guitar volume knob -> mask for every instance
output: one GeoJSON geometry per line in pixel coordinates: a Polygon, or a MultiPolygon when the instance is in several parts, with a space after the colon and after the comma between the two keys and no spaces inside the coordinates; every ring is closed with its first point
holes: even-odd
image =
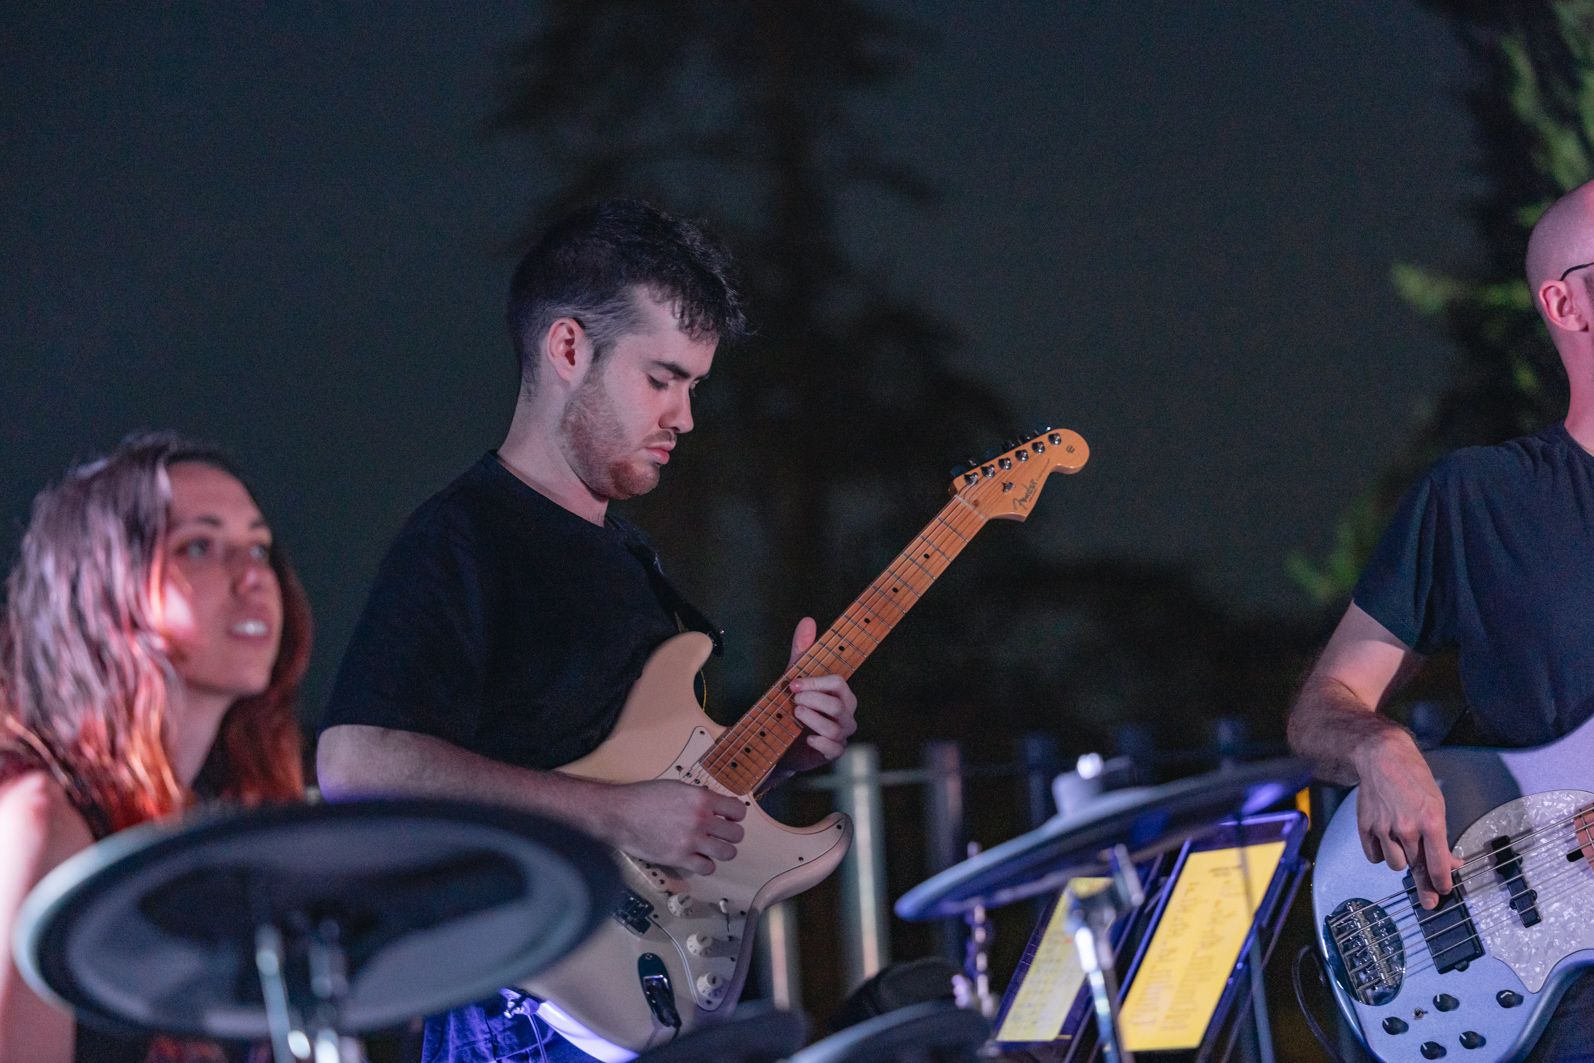
{"type": "Polygon", "coordinates": [[[689,916],[693,910],[693,899],[691,895],[686,893],[675,893],[670,896],[667,902],[667,908],[672,915],[681,918],[689,916]]]}
{"type": "Polygon", "coordinates": [[[707,935],[699,933],[693,933],[688,938],[686,943],[687,949],[692,955],[701,957],[707,955],[711,950],[714,942],[712,938],[707,935]]]}

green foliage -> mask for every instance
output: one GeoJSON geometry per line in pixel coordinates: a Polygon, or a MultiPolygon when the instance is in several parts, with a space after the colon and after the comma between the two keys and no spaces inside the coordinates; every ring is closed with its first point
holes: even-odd
{"type": "Polygon", "coordinates": [[[1287,567],[1291,576],[1316,605],[1327,607],[1342,603],[1355,583],[1366,558],[1377,540],[1385,515],[1374,503],[1372,496],[1365,496],[1355,502],[1336,527],[1334,545],[1326,557],[1316,563],[1297,551],[1287,558],[1287,567]]]}
{"type": "Polygon", "coordinates": [[[1489,184],[1484,194],[1468,206],[1483,247],[1482,261],[1464,274],[1448,274],[1405,263],[1392,268],[1392,283],[1409,305],[1436,324],[1452,340],[1458,355],[1449,383],[1419,417],[1409,447],[1392,461],[1373,488],[1342,517],[1332,552],[1319,562],[1293,557],[1292,572],[1304,592],[1319,604],[1345,599],[1399,493],[1438,455],[1461,446],[1499,442],[1564,417],[1567,402],[1564,374],[1539,321],[1521,268],[1531,227],[1555,199],[1594,176],[1594,0],[1527,0],[1509,5],[1457,0],[1429,0],[1428,6],[1451,18],[1471,59],[1476,81],[1466,98],[1477,125],[1481,170],[1489,184]]]}

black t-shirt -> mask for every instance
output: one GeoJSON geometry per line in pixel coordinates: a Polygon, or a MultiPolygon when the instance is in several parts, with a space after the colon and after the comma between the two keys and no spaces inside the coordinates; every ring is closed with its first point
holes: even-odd
{"type": "Polygon", "coordinates": [[[1462,449],[1439,462],[1406,495],[1355,589],[1354,602],[1413,650],[1425,654],[1455,646],[1464,691],[1477,727],[1470,739],[1490,745],[1529,746],[1560,738],[1594,714],[1594,459],[1559,424],[1497,446],[1462,449]]]}
{"type": "Polygon", "coordinates": [[[423,733],[515,766],[546,770],[585,756],[607,736],[630,688],[652,650],[679,629],[663,601],[660,577],[649,573],[652,551],[635,527],[611,517],[603,528],[578,517],[521,482],[490,453],[411,515],[381,565],[365,609],[342,662],[322,725],[359,724],[423,733]]]}

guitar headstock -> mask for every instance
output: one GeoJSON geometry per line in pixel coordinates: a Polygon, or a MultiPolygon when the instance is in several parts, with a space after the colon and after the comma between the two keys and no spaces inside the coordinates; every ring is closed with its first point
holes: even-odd
{"type": "Polygon", "coordinates": [[[1025,520],[1050,475],[1055,472],[1071,474],[1080,470],[1089,459],[1089,447],[1081,436],[1071,430],[1051,428],[1022,441],[1012,441],[1008,449],[959,473],[952,481],[949,490],[987,518],[1025,520]]]}

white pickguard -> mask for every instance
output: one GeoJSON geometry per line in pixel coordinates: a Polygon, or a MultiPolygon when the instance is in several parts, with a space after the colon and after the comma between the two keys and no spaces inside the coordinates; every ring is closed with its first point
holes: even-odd
{"type": "Polygon", "coordinates": [[[1525,883],[1536,891],[1536,907],[1542,921],[1531,927],[1523,927],[1521,918],[1509,906],[1509,894],[1499,881],[1486,878],[1468,888],[1468,902],[1474,923],[1489,953],[1512,968],[1530,991],[1540,992],[1553,966],[1570,953],[1594,946],[1594,869],[1585,858],[1570,863],[1566,854],[1580,850],[1571,821],[1579,811],[1594,805],[1594,793],[1576,790],[1562,790],[1528,795],[1493,809],[1465,831],[1454,849],[1463,860],[1489,853],[1494,838],[1532,835],[1522,855],[1525,883]]]}
{"type": "MultiPolygon", "coordinates": [[[[771,883],[796,867],[817,863],[830,851],[850,839],[850,831],[839,821],[833,830],[808,835],[766,831],[766,823],[772,823],[753,802],[747,801],[748,817],[743,823],[746,835],[735,859],[721,864],[712,877],[698,877],[621,855],[625,885],[654,904],[653,925],[670,941],[679,960],[688,973],[687,983],[697,1006],[710,1012],[725,1003],[726,990],[734,983],[740,985],[736,969],[748,959],[751,945],[746,930],[749,912],[758,913],[770,904],[771,883]],[[686,914],[678,914],[670,903],[677,898],[691,898],[686,914]],[[716,989],[705,989],[704,976],[712,976],[716,989]],[[694,938],[707,949],[696,951],[691,947],[694,938]]],[[[699,727],[664,777],[672,777],[696,763],[712,744],[714,735],[699,727]]]]}
{"type": "MultiPolygon", "coordinates": [[[[570,1018],[611,1042],[638,1052],[673,1039],[678,1030],[662,1024],[647,1002],[639,980],[640,963],[649,955],[660,957],[667,968],[668,985],[684,1032],[732,1010],[748,974],[757,919],[767,907],[801,892],[824,878],[842,859],[853,835],[850,820],[835,813],[806,829],[779,824],[750,798],[741,798],[745,804],[744,837],[733,860],[719,862],[712,876],[692,876],[617,853],[624,884],[647,908],[637,920],[609,919],[563,961],[526,982],[527,990],[558,1005],[570,1018]],[[671,901],[690,896],[690,910],[672,911],[671,901]]],[[[625,704],[614,732],[592,755],[558,770],[564,773],[618,784],[688,776],[723,729],[701,713],[692,697],[691,680],[712,647],[707,637],[689,632],[666,641],[649,660],[625,704]]]]}

